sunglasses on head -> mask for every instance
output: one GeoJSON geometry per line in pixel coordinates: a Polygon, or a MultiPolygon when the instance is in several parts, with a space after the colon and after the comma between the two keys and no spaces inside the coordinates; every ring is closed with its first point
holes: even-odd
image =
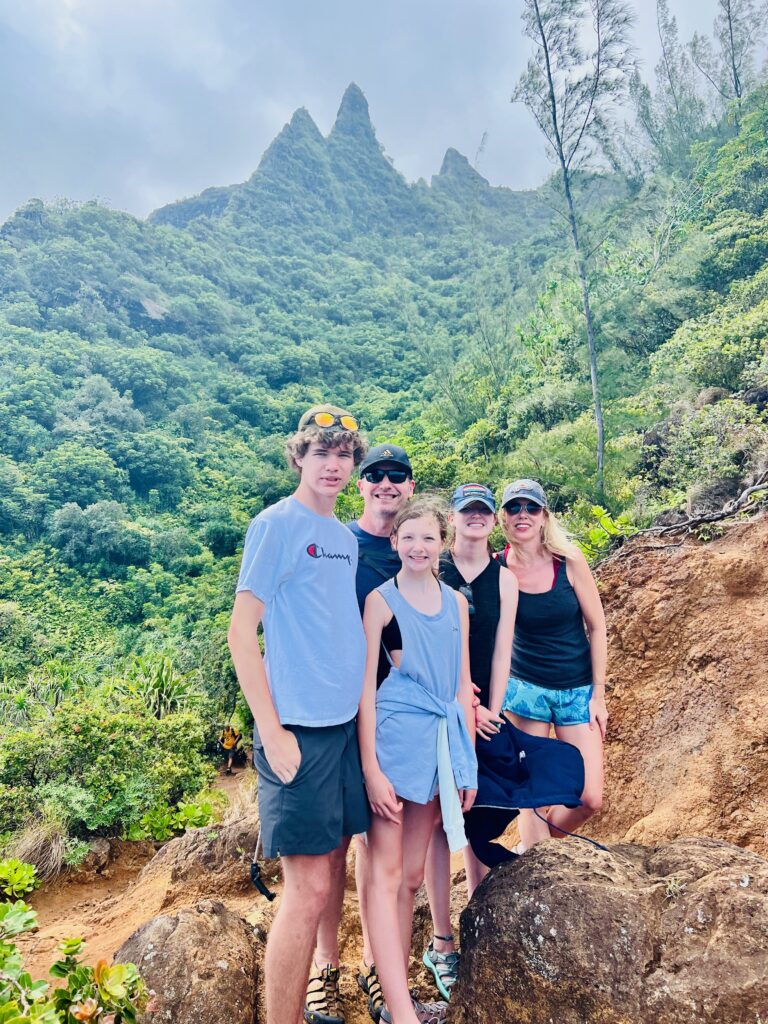
{"type": "Polygon", "coordinates": [[[381,483],[385,477],[393,484],[402,484],[408,479],[410,475],[406,469],[391,469],[378,467],[374,467],[364,471],[361,476],[368,482],[375,484],[381,483]]]}
{"type": "Polygon", "coordinates": [[[524,511],[529,515],[536,515],[542,512],[543,507],[533,502],[526,502],[512,501],[504,507],[509,515],[517,515],[524,511]]]}
{"type": "Polygon", "coordinates": [[[349,431],[357,431],[359,428],[359,423],[356,418],[348,414],[336,415],[329,412],[321,412],[316,413],[310,417],[305,426],[314,423],[318,426],[325,429],[335,425],[339,425],[349,431]]]}

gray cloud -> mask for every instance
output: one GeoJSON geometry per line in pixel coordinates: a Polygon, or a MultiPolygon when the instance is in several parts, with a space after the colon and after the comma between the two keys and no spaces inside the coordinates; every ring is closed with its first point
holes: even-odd
{"type": "MultiPolygon", "coordinates": [[[[446,148],[453,146],[474,160],[484,136],[486,141],[477,166],[494,183],[520,188],[538,185],[549,170],[542,143],[526,111],[508,100],[529,51],[518,21],[521,3],[503,0],[390,0],[385,5],[349,0],[285,0],[281,5],[253,0],[110,0],[0,0],[0,89],[7,100],[0,108],[0,130],[6,159],[0,163],[0,221],[30,197],[96,198],[143,216],[157,206],[208,187],[246,179],[295,107],[306,106],[323,131],[329,131],[344,87],[354,79],[367,95],[378,136],[399,169],[411,180],[436,174],[446,148]]],[[[716,0],[671,0],[684,38],[711,26],[716,0]]],[[[638,0],[637,45],[649,71],[657,56],[653,0],[638,0]]]]}

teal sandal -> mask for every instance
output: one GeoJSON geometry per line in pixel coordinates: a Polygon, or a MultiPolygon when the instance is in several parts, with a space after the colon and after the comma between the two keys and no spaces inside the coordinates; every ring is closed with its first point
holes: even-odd
{"type": "MultiPolygon", "coordinates": [[[[458,952],[441,953],[434,950],[434,943],[432,939],[423,955],[422,962],[433,975],[438,990],[445,1000],[450,1000],[450,992],[457,980],[460,956],[458,952]]],[[[434,938],[445,942],[453,941],[453,936],[441,936],[435,935],[434,938]]]]}

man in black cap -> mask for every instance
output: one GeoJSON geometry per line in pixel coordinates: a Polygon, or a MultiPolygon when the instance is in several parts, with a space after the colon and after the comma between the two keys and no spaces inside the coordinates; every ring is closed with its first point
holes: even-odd
{"type": "MultiPolygon", "coordinates": [[[[390,538],[395,517],[412,495],[415,487],[410,460],[403,448],[392,444],[381,444],[370,449],[360,466],[359,490],[363,498],[364,508],[359,519],[348,524],[358,543],[358,567],[356,577],[357,596],[361,614],[368,594],[382,583],[394,576],[400,570],[400,559],[392,547],[390,538]]],[[[389,666],[384,658],[385,676],[389,666]]]]}

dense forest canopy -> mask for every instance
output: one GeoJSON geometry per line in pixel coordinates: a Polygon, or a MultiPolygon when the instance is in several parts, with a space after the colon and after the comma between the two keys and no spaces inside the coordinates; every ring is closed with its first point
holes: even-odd
{"type": "MultiPolygon", "coordinates": [[[[408,184],[384,154],[359,87],[347,88],[331,133],[323,138],[307,110],[297,110],[245,184],[211,189],[156,211],[145,221],[94,203],[28,202],[0,228],[0,707],[14,729],[0,751],[0,834],[42,808],[74,836],[126,828],[157,801],[175,803],[205,780],[200,753],[237,693],[224,641],[240,544],[249,518],[295,486],[282,455],[283,440],[307,404],[330,400],[356,412],[372,441],[396,440],[411,452],[419,488],[449,489],[462,480],[481,480],[496,488],[513,476],[535,476],[549,489],[556,507],[594,555],[615,531],[645,525],[665,510],[722,505],[768,463],[768,90],[753,78],[741,94],[670,102],[669,75],[633,86],[636,119],[624,135],[617,129],[602,165],[578,168],[573,178],[594,318],[606,436],[604,489],[596,477],[592,393],[579,290],[556,178],[531,193],[493,187],[452,148],[432,181],[408,184]],[[143,760],[141,780],[118,781],[127,759],[143,760]],[[41,757],[36,736],[45,727],[55,754],[41,757]],[[92,736],[92,746],[70,744],[74,727],[92,736]]],[[[668,25],[669,66],[688,87],[691,56],[668,25]]],[[[350,518],[359,507],[353,487],[340,501],[339,516],[350,518]]]]}

